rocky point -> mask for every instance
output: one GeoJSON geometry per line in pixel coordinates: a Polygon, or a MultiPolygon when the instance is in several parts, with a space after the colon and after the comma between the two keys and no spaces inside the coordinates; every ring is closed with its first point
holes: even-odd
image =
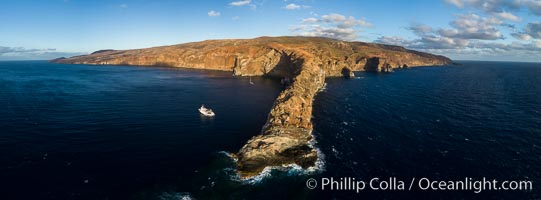
{"type": "Polygon", "coordinates": [[[242,178],[251,177],[258,174],[267,166],[279,166],[295,164],[305,168],[315,165],[318,158],[317,153],[310,144],[312,137],[312,125],[311,120],[313,99],[319,90],[323,87],[326,77],[352,77],[354,71],[391,72],[396,69],[423,66],[434,66],[447,65],[452,63],[451,59],[445,57],[406,49],[402,47],[359,42],[347,42],[325,38],[307,37],[262,37],[253,39],[212,40],[168,46],[130,50],[103,50],[87,55],[56,59],[51,62],[59,63],[105,65],[129,65],[164,66],[231,71],[234,76],[265,76],[282,78],[289,86],[279,94],[268,116],[267,121],[260,134],[253,137],[234,155],[237,159],[238,171],[242,178]]]}

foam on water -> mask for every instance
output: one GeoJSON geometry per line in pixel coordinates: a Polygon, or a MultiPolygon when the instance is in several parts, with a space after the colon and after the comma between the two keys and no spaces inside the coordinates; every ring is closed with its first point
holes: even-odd
{"type": "MultiPolygon", "coordinates": [[[[246,178],[241,178],[239,174],[235,173],[231,175],[231,180],[241,182],[247,184],[255,184],[259,183],[266,178],[272,178],[272,172],[276,171],[285,172],[286,176],[303,175],[309,175],[323,172],[325,169],[325,157],[321,150],[316,146],[317,142],[314,135],[311,141],[307,144],[317,152],[317,159],[314,166],[309,167],[305,169],[300,166],[296,164],[290,164],[279,166],[268,166],[263,169],[262,172],[255,176],[250,177],[246,178]]],[[[222,151],[220,153],[224,154],[235,162],[239,160],[229,153],[222,151]]]]}
{"type": "Polygon", "coordinates": [[[230,153],[225,151],[220,151],[217,153],[224,155],[229,158],[235,162],[239,161],[238,160],[238,158],[237,158],[230,153]]]}
{"type": "Polygon", "coordinates": [[[327,88],[327,83],[323,83],[325,84],[319,89],[319,92],[322,92],[326,90],[327,88]]]}
{"type": "Polygon", "coordinates": [[[194,199],[191,195],[190,193],[184,192],[164,192],[158,196],[157,199],[162,200],[192,200],[194,199]]]}

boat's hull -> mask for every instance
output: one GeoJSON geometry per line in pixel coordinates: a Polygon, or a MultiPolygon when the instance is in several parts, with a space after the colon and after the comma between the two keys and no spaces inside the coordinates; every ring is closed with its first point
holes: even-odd
{"type": "Polygon", "coordinates": [[[212,117],[216,115],[212,112],[207,112],[203,110],[199,109],[198,109],[201,114],[205,116],[212,117]]]}

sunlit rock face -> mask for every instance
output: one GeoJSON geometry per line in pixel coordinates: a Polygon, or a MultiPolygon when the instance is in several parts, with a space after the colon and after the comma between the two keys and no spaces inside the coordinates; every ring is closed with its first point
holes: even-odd
{"type": "Polygon", "coordinates": [[[234,76],[266,76],[282,78],[288,83],[287,88],[279,94],[269,114],[268,119],[260,134],[253,137],[234,155],[238,160],[237,164],[239,174],[244,178],[259,174],[266,166],[279,166],[295,164],[305,168],[313,166],[318,158],[317,153],[309,143],[312,139],[312,125],[311,120],[313,99],[317,92],[323,87],[326,77],[334,77],[338,76],[353,77],[353,71],[391,72],[399,68],[447,65],[453,63],[449,58],[410,50],[396,46],[356,42],[347,42],[325,38],[305,37],[261,37],[256,39],[222,40],[212,40],[168,46],[130,50],[104,50],[95,52],[89,55],[55,59],[51,62],[77,64],[168,66],[201,69],[231,71],[234,76]]]}

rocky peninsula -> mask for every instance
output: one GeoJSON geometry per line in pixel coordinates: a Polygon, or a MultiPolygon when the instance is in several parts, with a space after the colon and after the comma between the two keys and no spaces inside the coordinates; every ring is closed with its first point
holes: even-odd
{"type": "Polygon", "coordinates": [[[324,85],[326,77],[354,77],[353,71],[391,72],[396,69],[423,66],[438,66],[452,64],[451,60],[445,57],[406,49],[402,47],[378,44],[358,42],[348,42],[326,38],[306,37],[262,37],[253,39],[212,40],[168,46],[130,50],[103,50],[87,55],[56,59],[51,62],[73,64],[163,66],[230,71],[236,76],[264,76],[281,78],[288,87],[279,94],[260,133],[252,138],[236,153],[238,172],[242,178],[251,177],[258,174],[267,166],[281,166],[295,164],[305,168],[315,165],[318,158],[317,151],[309,144],[313,137],[311,133],[313,128],[311,122],[313,98],[324,85]]]}

